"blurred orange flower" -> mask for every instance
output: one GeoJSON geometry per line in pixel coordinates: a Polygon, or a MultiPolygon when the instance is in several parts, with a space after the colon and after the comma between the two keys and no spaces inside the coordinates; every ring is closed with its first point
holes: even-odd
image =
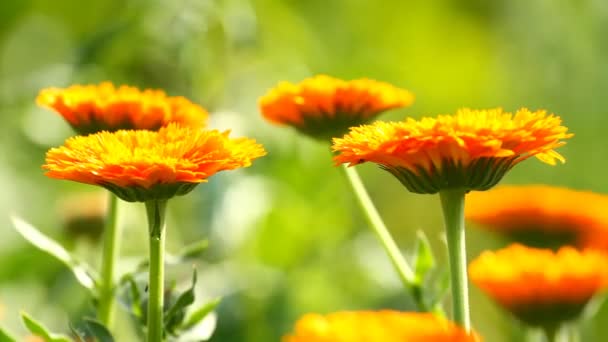
{"type": "Polygon", "coordinates": [[[384,311],[360,311],[331,313],[327,315],[309,314],[302,317],[296,324],[294,334],[283,337],[283,342],[443,342],[465,342],[482,341],[475,333],[468,334],[462,329],[453,323],[429,313],[401,312],[386,310],[384,311]]]}
{"type": "Polygon", "coordinates": [[[526,109],[520,109],[514,114],[504,112],[500,109],[476,110],[459,109],[455,115],[441,115],[436,118],[424,118],[418,121],[410,118],[401,122],[379,122],[354,128],[343,138],[334,138],[333,150],[340,153],[333,159],[338,163],[346,163],[351,166],[369,161],[376,163],[394,175],[411,191],[417,193],[435,193],[446,188],[464,188],[468,190],[486,190],[498,183],[505,173],[518,163],[532,156],[554,166],[557,160],[564,162],[564,158],[553,150],[564,144],[563,140],[572,136],[562,124],[560,118],[541,110],[533,112],[526,109]]]}
{"type": "Polygon", "coordinates": [[[203,127],[209,114],[202,108],[183,97],[169,97],[161,90],[153,90],[149,89],[141,91],[137,88],[124,85],[117,88],[111,82],[104,82],[98,85],[74,85],[67,88],[49,88],[41,90],[37,98],[37,103],[41,106],[57,111],[79,134],[88,134],[103,131],[116,131],[122,129],[137,129],[156,130],[173,122],[184,126],[203,127]]]}
{"type": "Polygon", "coordinates": [[[127,201],[147,201],[153,199],[162,199],[185,194],[217,172],[250,166],[252,160],[266,154],[263,147],[251,139],[245,138],[232,139],[228,137],[228,132],[208,131],[171,124],[157,131],[137,130],[121,130],[113,133],[107,132],[69,138],[62,147],[52,149],[47,152],[46,163],[43,167],[49,177],[103,186],[113,192],[119,197],[127,201]]]}
{"type": "Polygon", "coordinates": [[[587,191],[579,191],[565,188],[542,185],[533,185],[529,186],[501,186],[486,192],[472,192],[467,196],[465,215],[469,221],[477,223],[490,230],[504,234],[519,242],[529,245],[541,247],[557,247],[567,244],[572,244],[581,247],[590,247],[608,249],[608,196],[587,191]]]}
{"type": "Polygon", "coordinates": [[[344,135],[349,127],[359,125],[369,121],[375,116],[386,110],[408,106],[413,103],[414,97],[410,92],[395,87],[390,84],[369,79],[361,79],[346,81],[323,75],[319,75],[304,80],[298,84],[282,82],[275,88],[271,90],[259,100],[260,109],[264,117],[273,123],[292,126],[304,133],[313,137],[328,140],[332,137],[344,135]]]}
{"type": "Polygon", "coordinates": [[[45,340],[41,337],[33,335],[29,335],[25,337],[25,342],[44,342],[45,340]]]}
{"type": "Polygon", "coordinates": [[[515,244],[495,252],[487,251],[482,254],[469,265],[469,279],[501,305],[523,321],[531,325],[542,326],[551,325],[576,318],[594,295],[608,288],[608,254],[595,250],[579,251],[571,247],[563,247],[556,252],[546,249],[529,248],[519,244],[515,244]]]}

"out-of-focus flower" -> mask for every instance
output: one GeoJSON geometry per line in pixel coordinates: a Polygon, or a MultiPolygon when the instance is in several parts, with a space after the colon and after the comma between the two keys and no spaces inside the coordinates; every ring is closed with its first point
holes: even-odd
{"type": "Polygon", "coordinates": [[[41,337],[33,335],[29,335],[25,337],[25,342],[44,342],[45,340],[41,337]]]}
{"type": "Polygon", "coordinates": [[[529,248],[519,244],[515,244],[495,252],[487,251],[482,254],[469,265],[469,279],[497,302],[521,320],[533,326],[554,326],[562,322],[574,319],[578,316],[592,297],[608,287],[608,256],[603,252],[591,249],[579,251],[571,247],[563,247],[556,252],[546,249],[529,248]]]}
{"type": "Polygon", "coordinates": [[[465,210],[465,215],[468,220],[479,224],[485,228],[508,236],[517,242],[539,247],[559,247],[563,245],[575,245],[579,247],[608,248],[608,196],[587,191],[579,191],[566,188],[541,185],[531,185],[529,186],[500,186],[486,192],[473,192],[468,195],[465,210]]]}
{"type": "Polygon", "coordinates": [[[339,312],[326,315],[310,314],[303,316],[296,324],[294,333],[284,337],[282,342],[429,342],[465,342],[481,341],[475,333],[468,333],[453,323],[429,313],[400,312],[386,310],[384,311],[365,311],[339,312]]]}
{"type": "Polygon", "coordinates": [[[86,136],[77,136],[68,139],[62,147],[52,149],[47,152],[46,163],[43,168],[47,170],[46,175],[53,178],[70,180],[105,187],[124,200],[144,202],[157,199],[165,199],[188,193],[199,183],[206,182],[207,178],[220,171],[249,166],[253,160],[266,154],[263,147],[250,138],[228,138],[228,132],[206,131],[171,124],[157,131],[137,130],[122,130],[115,132],[102,132],[86,136]]]}
{"type": "Polygon", "coordinates": [[[116,88],[112,83],[104,82],[98,85],[74,85],[67,88],[49,88],[41,90],[37,98],[37,103],[41,106],[52,109],[58,113],[80,134],[88,134],[103,131],[115,131],[123,129],[135,129],[156,130],[171,123],[177,123],[183,126],[202,127],[206,122],[208,114],[203,108],[182,97],[169,97],[161,90],[140,90],[134,87],[124,85],[116,88]]]}
{"type": "Polygon", "coordinates": [[[552,165],[565,159],[554,150],[564,144],[563,140],[572,136],[562,124],[560,118],[541,110],[533,112],[526,109],[520,109],[514,114],[504,112],[500,109],[474,110],[464,108],[460,110],[454,115],[442,115],[435,118],[424,118],[418,121],[409,118],[402,122],[379,122],[354,128],[343,138],[334,138],[333,150],[340,153],[333,159],[338,163],[346,163],[351,166],[370,161],[378,164],[398,178],[411,191],[417,193],[435,193],[443,189],[458,188],[468,190],[486,190],[496,185],[509,169],[518,163],[532,156],[552,165]]]}
{"type": "Polygon", "coordinates": [[[70,194],[60,199],[57,210],[62,220],[62,224],[66,234],[73,240],[80,238],[87,238],[94,242],[98,241],[103,231],[106,218],[107,206],[107,193],[101,190],[98,192],[94,192],[70,194]]]}
{"type": "Polygon", "coordinates": [[[367,122],[382,112],[390,109],[408,106],[413,103],[414,96],[409,92],[386,83],[368,79],[361,79],[346,81],[323,75],[319,75],[304,80],[298,84],[283,82],[271,90],[259,100],[260,109],[264,117],[271,122],[282,125],[292,126],[303,133],[319,139],[328,140],[335,136],[340,136],[347,132],[349,127],[359,125],[367,122]]]}

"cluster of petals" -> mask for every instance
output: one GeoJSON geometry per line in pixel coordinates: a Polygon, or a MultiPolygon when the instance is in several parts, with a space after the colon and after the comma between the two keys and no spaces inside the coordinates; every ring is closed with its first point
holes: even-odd
{"type": "Polygon", "coordinates": [[[293,333],[283,338],[283,342],[429,342],[468,342],[481,341],[476,334],[466,332],[455,324],[445,319],[429,313],[419,313],[384,310],[385,311],[349,311],[332,313],[327,315],[313,314],[305,315],[297,322],[293,333]]]}
{"type": "Polygon", "coordinates": [[[608,196],[588,191],[582,191],[559,187],[544,185],[526,185],[524,186],[500,186],[485,192],[472,192],[467,197],[465,212],[466,219],[490,230],[512,237],[520,237],[530,233],[536,233],[543,236],[545,240],[550,240],[552,236],[566,236],[571,241],[562,241],[583,248],[589,248],[608,249],[608,196]]]}
{"type": "Polygon", "coordinates": [[[320,75],[303,80],[297,84],[282,82],[259,99],[260,109],[264,117],[271,122],[278,124],[293,126],[306,134],[320,138],[328,138],[344,134],[349,127],[364,123],[380,113],[387,110],[412,105],[414,98],[413,94],[407,91],[393,86],[387,83],[368,79],[360,79],[347,81],[324,75],[320,75]]]}
{"type": "Polygon", "coordinates": [[[554,314],[560,314],[559,309],[567,310],[574,308],[576,312],[580,311],[593,296],[608,288],[608,255],[598,250],[588,249],[580,251],[572,247],[562,247],[556,252],[549,249],[539,249],[527,247],[519,244],[513,244],[506,248],[494,252],[488,251],[484,252],[469,265],[469,276],[472,282],[504,307],[517,315],[524,315],[527,311],[548,308],[552,310],[554,314]]]}
{"type": "Polygon", "coordinates": [[[485,190],[493,185],[513,166],[523,160],[533,156],[551,165],[564,160],[554,149],[564,144],[563,140],[572,136],[562,124],[560,118],[543,110],[535,111],[521,109],[513,114],[505,112],[501,109],[475,110],[465,108],[457,111],[456,115],[441,115],[436,118],[424,118],[420,120],[409,119],[399,122],[376,122],[372,124],[352,128],[349,134],[341,138],[333,138],[333,151],[340,153],[333,158],[338,163],[344,163],[352,166],[368,161],[376,163],[394,173],[404,172],[406,177],[428,177],[435,183],[429,192],[437,192],[440,187],[463,187],[469,189],[485,190]],[[451,179],[449,172],[461,172],[461,176],[451,179]]]}
{"type": "Polygon", "coordinates": [[[47,152],[46,163],[43,168],[47,170],[46,175],[50,177],[103,186],[110,189],[123,188],[134,188],[152,190],[156,187],[186,183],[193,184],[205,182],[207,178],[220,171],[250,166],[252,160],[265,154],[263,147],[250,138],[230,138],[227,133],[214,130],[203,130],[171,124],[157,131],[137,130],[122,130],[114,132],[101,132],[94,134],[69,138],[62,147],[52,149],[47,152]]]}
{"type": "Polygon", "coordinates": [[[37,98],[37,103],[41,106],[54,110],[58,113],[80,134],[88,134],[103,131],[114,131],[122,129],[137,129],[156,130],[171,123],[177,123],[184,126],[202,127],[206,122],[208,114],[202,107],[181,96],[171,97],[161,90],[140,90],[134,87],[123,85],[116,88],[111,82],[104,82],[97,85],[73,85],[67,88],[49,88],[41,90],[37,98]]]}

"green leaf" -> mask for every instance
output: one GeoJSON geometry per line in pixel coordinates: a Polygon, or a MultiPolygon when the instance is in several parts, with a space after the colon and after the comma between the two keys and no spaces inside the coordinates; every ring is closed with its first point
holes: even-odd
{"type": "Polygon", "coordinates": [[[77,328],[70,323],[69,326],[71,333],[78,339],[74,341],[76,342],[87,342],[86,338],[86,334],[82,331],[77,328]]]}
{"type": "Polygon", "coordinates": [[[114,342],[114,339],[109,331],[102,323],[95,320],[88,318],[84,319],[85,326],[87,330],[91,336],[95,337],[98,342],[114,342]]]}
{"type": "Polygon", "coordinates": [[[426,236],[422,231],[418,230],[417,233],[417,238],[415,248],[415,252],[414,269],[416,282],[420,285],[424,281],[429,271],[431,271],[435,266],[435,261],[430,244],[426,236]]]}
{"type": "Polygon", "coordinates": [[[12,222],[17,232],[21,235],[34,246],[56,258],[70,268],[76,278],[81,285],[90,290],[94,289],[96,281],[94,273],[88,265],[78,260],[74,257],[64,248],[57,242],[47,236],[35,227],[20,218],[16,216],[11,216],[12,222]]]}
{"type": "Polygon", "coordinates": [[[16,342],[17,340],[9,334],[2,328],[0,328],[0,342],[16,342]]]}
{"type": "Polygon", "coordinates": [[[81,324],[80,322],[77,327],[71,324],[70,325],[70,331],[79,339],[75,342],[86,342],[90,341],[93,337],[95,342],[114,342],[114,339],[108,329],[101,323],[93,319],[89,318],[84,318],[81,324]]]}
{"type": "Polygon", "coordinates": [[[180,328],[183,330],[188,330],[200,323],[203,319],[217,307],[221,301],[221,296],[211,300],[192,312],[186,319],[180,328]]]}
{"type": "Polygon", "coordinates": [[[190,288],[181,294],[176,301],[165,314],[164,318],[165,320],[165,328],[169,333],[173,333],[176,327],[180,325],[184,318],[187,307],[193,303],[195,299],[195,287],[197,280],[197,274],[196,269],[193,269],[192,283],[190,288]]]}
{"type": "Polygon", "coordinates": [[[179,260],[183,261],[199,257],[209,246],[209,240],[203,240],[197,241],[191,244],[187,245],[180,250],[176,256],[179,260]]]}
{"type": "Polygon", "coordinates": [[[32,318],[25,312],[21,312],[21,317],[24,324],[29,331],[33,334],[37,336],[42,337],[45,342],[73,342],[69,337],[64,335],[51,333],[44,325],[38,322],[32,318]]]}
{"type": "Polygon", "coordinates": [[[450,276],[449,269],[446,268],[439,271],[435,279],[429,280],[429,284],[426,284],[425,287],[427,290],[425,295],[426,302],[430,308],[435,307],[439,305],[447,293],[450,287],[450,276]]]}
{"type": "Polygon", "coordinates": [[[120,289],[119,294],[119,300],[129,311],[141,324],[145,323],[144,310],[143,312],[144,304],[142,301],[142,297],[139,283],[134,279],[134,273],[127,273],[120,279],[119,286],[120,289]]]}
{"type": "MultiPolygon", "coordinates": [[[[198,257],[208,248],[209,244],[208,240],[200,240],[184,247],[174,255],[169,253],[165,253],[165,260],[166,264],[172,265],[176,265],[190,260],[198,257]]],[[[144,259],[137,265],[135,271],[138,272],[143,272],[148,270],[149,264],[149,259],[144,259]]]]}

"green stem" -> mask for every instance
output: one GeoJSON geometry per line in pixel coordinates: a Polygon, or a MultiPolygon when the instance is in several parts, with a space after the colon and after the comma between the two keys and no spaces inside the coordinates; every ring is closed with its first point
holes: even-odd
{"type": "Polygon", "coordinates": [[[117,261],[120,248],[121,233],[119,225],[117,221],[118,198],[112,193],[108,193],[109,197],[108,204],[108,210],[104,228],[104,236],[103,251],[99,289],[99,295],[98,318],[108,329],[112,330],[114,317],[115,299],[115,268],[117,261]]]}
{"type": "Polygon", "coordinates": [[[147,327],[148,337],[147,342],[162,342],[164,326],[163,320],[164,290],[164,267],[165,221],[164,223],[167,200],[153,200],[145,202],[149,227],[149,257],[150,261],[149,268],[148,308],[147,327]]]}
{"type": "Polygon", "coordinates": [[[443,210],[447,238],[451,281],[453,320],[462,326],[465,330],[469,331],[471,327],[469,311],[467,272],[464,217],[464,202],[466,191],[463,189],[447,189],[440,192],[440,197],[443,210]]]}
{"type": "Polygon", "coordinates": [[[371,225],[373,231],[388,255],[402,282],[406,289],[411,291],[415,283],[415,276],[411,268],[403,256],[387,228],[370,198],[355,168],[343,166],[348,179],[365,214],[371,225]]]}
{"type": "Polygon", "coordinates": [[[548,342],[561,342],[562,340],[561,336],[560,331],[561,330],[559,325],[549,325],[551,326],[547,326],[543,329],[548,342]]]}
{"type": "Polygon", "coordinates": [[[568,334],[569,342],[580,342],[581,340],[581,335],[577,324],[576,323],[572,323],[572,324],[568,326],[568,334]]]}

